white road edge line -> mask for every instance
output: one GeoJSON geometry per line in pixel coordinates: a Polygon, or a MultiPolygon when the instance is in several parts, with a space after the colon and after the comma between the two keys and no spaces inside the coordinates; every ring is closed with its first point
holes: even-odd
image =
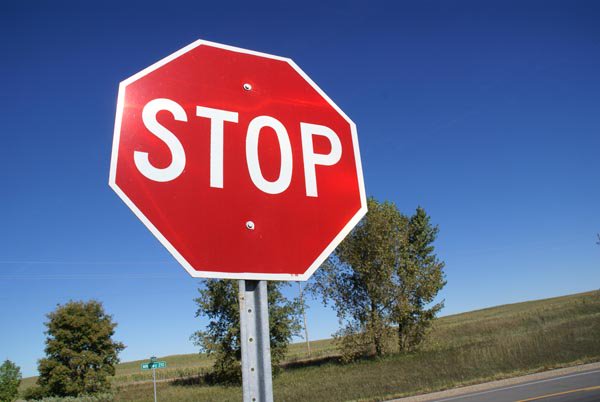
{"type": "Polygon", "coordinates": [[[562,379],[585,375],[596,373],[600,373],[600,370],[587,371],[589,372],[577,373],[573,374],[559,377],[555,377],[547,379],[524,383],[516,385],[484,391],[473,393],[463,394],[462,396],[458,396],[441,399],[436,399],[430,401],[432,402],[442,402],[460,399],[463,398],[468,398],[485,394],[493,393],[516,388],[542,383],[554,381],[562,379]]]}

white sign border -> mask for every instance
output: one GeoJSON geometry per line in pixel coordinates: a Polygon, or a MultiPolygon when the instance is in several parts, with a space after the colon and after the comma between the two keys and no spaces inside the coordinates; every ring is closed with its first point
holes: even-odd
{"type": "Polygon", "coordinates": [[[367,212],[367,204],[361,160],[358,141],[356,125],[300,68],[293,60],[286,58],[245,49],[203,40],[198,40],[175,52],[123,81],[119,85],[109,178],[109,185],[150,231],[185,269],[193,278],[211,278],[257,280],[296,281],[306,281],[322,264],[367,212]],[[201,45],[205,45],[233,51],[287,62],[298,73],[350,124],[356,164],[357,177],[359,186],[361,206],[357,212],[310,266],[303,275],[242,272],[238,273],[207,271],[197,271],[160,232],[122,190],[116,185],[116,172],[123,110],[126,87],[133,82],[168,63],[176,58],[201,45]]]}

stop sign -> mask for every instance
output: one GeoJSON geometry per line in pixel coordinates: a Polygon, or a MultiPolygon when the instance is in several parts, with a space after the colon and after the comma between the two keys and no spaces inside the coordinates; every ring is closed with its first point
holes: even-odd
{"type": "Polygon", "coordinates": [[[355,125],[311,79],[290,59],[199,40],[147,68],[122,82],[119,88],[109,183],[119,196],[193,277],[282,280],[306,280],[319,266],[366,213],[366,200],[355,125]]]}

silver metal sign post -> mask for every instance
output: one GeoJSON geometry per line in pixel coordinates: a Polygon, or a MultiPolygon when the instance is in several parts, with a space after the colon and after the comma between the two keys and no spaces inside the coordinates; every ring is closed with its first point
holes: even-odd
{"type": "Polygon", "coordinates": [[[247,280],[239,280],[239,293],[241,337],[243,402],[273,402],[272,377],[270,343],[267,290],[267,281],[247,280]]]}
{"type": "Polygon", "coordinates": [[[156,381],[156,370],[154,366],[155,363],[152,363],[153,365],[152,369],[153,377],[154,398],[154,402],[157,402],[157,398],[156,381]]]}

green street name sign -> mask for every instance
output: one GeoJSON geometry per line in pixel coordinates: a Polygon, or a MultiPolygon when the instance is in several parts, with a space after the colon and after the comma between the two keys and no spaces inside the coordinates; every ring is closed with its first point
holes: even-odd
{"type": "Polygon", "coordinates": [[[147,370],[161,368],[165,368],[167,365],[166,361],[157,361],[153,362],[145,363],[141,364],[141,369],[143,370],[147,370]]]}

